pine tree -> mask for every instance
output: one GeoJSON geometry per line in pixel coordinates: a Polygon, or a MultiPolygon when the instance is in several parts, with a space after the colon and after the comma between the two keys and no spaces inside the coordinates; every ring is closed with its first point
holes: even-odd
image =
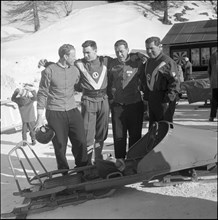
{"type": "Polygon", "coordinates": [[[58,5],[60,5],[60,7],[63,11],[65,15],[65,16],[69,16],[71,14],[73,7],[73,1],[58,1],[58,5]]]}
{"type": "Polygon", "coordinates": [[[55,14],[57,13],[56,8],[57,1],[7,1],[4,3],[8,6],[8,10],[6,10],[6,14],[7,18],[10,23],[14,23],[18,21],[23,22],[34,25],[34,30],[35,32],[39,30],[40,28],[40,20],[46,19],[49,13],[50,14],[55,14]]]}
{"type": "Polygon", "coordinates": [[[164,15],[162,20],[163,24],[169,24],[171,23],[168,18],[168,0],[164,0],[162,1],[158,0],[154,0],[151,4],[152,8],[152,10],[159,10],[164,11],[164,15]]]}

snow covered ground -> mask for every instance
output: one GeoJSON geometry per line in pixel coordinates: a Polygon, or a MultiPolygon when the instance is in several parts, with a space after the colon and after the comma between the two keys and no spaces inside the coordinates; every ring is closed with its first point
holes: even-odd
{"type": "MultiPolygon", "coordinates": [[[[181,185],[162,187],[156,187],[144,182],[129,185],[120,188],[110,197],[102,199],[88,201],[78,205],[72,205],[58,208],[54,210],[35,214],[31,214],[26,217],[29,219],[104,219],[192,219],[217,219],[217,181],[210,183],[195,182],[185,183],[181,185]]],[[[13,192],[18,191],[8,162],[8,153],[21,139],[21,131],[15,133],[1,134],[1,213],[11,212],[14,207],[22,204],[23,198],[17,196],[13,196],[13,192]]],[[[191,104],[188,104],[187,100],[181,100],[178,105],[175,113],[174,122],[198,129],[210,130],[212,132],[217,132],[217,122],[208,122],[209,108],[198,108],[205,103],[200,102],[191,104]]],[[[48,171],[56,170],[56,162],[53,148],[51,142],[45,145],[37,143],[34,149],[38,156],[45,166],[48,171]]],[[[19,174],[18,179],[24,188],[30,188],[23,173],[17,163],[14,162],[15,170],[19,174]]],[[[113,153],[111,124],[109,124],[109,133],[103,153],[113,153]]],[[[72,155],[70,146],[67,147],[67,157],[70,167],[74,168],[74,159],[72,155]]],[[[147,133],[147,121],[144,121],[143,133],[147,133]]],[[[32,155],[28,153],[29,158],[34,162],[32,155]]],[[[32,174],[29,170],[28,174],[32,174]]]]}

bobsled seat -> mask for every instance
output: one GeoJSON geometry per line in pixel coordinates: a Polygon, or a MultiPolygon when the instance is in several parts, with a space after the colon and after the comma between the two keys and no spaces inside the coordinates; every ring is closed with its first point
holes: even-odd
{"type": "Polygon", "coordinates": [[[119,171],[115,165],[115,163],[114,162],[100,159],[96,159],[95,164],[98,171],[99,176],[102,178],[110,178],[110,176],[113,177],[122,176],[122,172],[119,171]]]}
{"type": "Polygon", "coordinates": [[[172,124],[166,121],[163,121],[159,122],[154,122],[150,130],[139,140],[128,150],[127,155],[127,160],[133,160],[142,158],[150,152],[156,145],[160,143],[163,138],[165,137],[169,130],[170,126],[174,126],[172,124]]]}

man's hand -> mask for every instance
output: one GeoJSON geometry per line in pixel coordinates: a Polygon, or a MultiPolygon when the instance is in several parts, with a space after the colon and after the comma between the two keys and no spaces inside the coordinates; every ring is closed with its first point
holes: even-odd
{"type": "Polygon", "coordinates": [[[37,109],[37,118],[36,123],[34,127],[34,130],[36,130],[40,128],[41,126],[45,125],[44,119],[43,118],[43,114],[44,110],[42,109],[37,109]]]}
{"type": "Polygon", "coordinates": [[[109,105],[112,105],[114,101],[113,100],[112,98],[110,101],[109,99],[109,105]]]}
{"type": "Polygon", "coordinates": [[[39,67],[43,66],[43,68],[48,61],[45,59],[41,59],[38,64],[38,68],[41,68],[39,67]]]}
{"type": "Polygon", "coordinates": [[[137,52],[137,54],[139,58],[143,63],[147,62],[148,57],[146,57],[143,53],[137,52]]]}
{"type": "Polygon", "coordinates": [[[134,62],[138,60],[142,60],[140,61],[144,63],[146,62],[148,58],[146,57],[147,56],[142,53],[138,52],[134,53],[136,54],[131,54],[130,52],[130,59],[134,62]]]}
{"type": "Polygon", "coordinates": [[[45,125],[44,120],[42,116],[38,117],[37,116],[37,120],[35,125],[34,130],[38,130],[41,126],[45,125]]]}
{"type": "Polygon", "coordinates": [[[166,103],[162,103],[163,109],[164,114],[165,114],[169,107],[169,103],[167,101],[166,103]]]}

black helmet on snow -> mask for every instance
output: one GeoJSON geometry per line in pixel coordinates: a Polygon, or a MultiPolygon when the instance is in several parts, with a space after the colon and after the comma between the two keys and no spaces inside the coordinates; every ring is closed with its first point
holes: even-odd
{"type": "Polygon", "coordinates": [[[39,143],[46,144],[50,142],[53,138],[55,135],[55,133],[52,128],[51,129],[48,125],[45,125],[41,126],[38,130],[37,128],[36,133],[35,135],[36,139],[39,143]]]}

